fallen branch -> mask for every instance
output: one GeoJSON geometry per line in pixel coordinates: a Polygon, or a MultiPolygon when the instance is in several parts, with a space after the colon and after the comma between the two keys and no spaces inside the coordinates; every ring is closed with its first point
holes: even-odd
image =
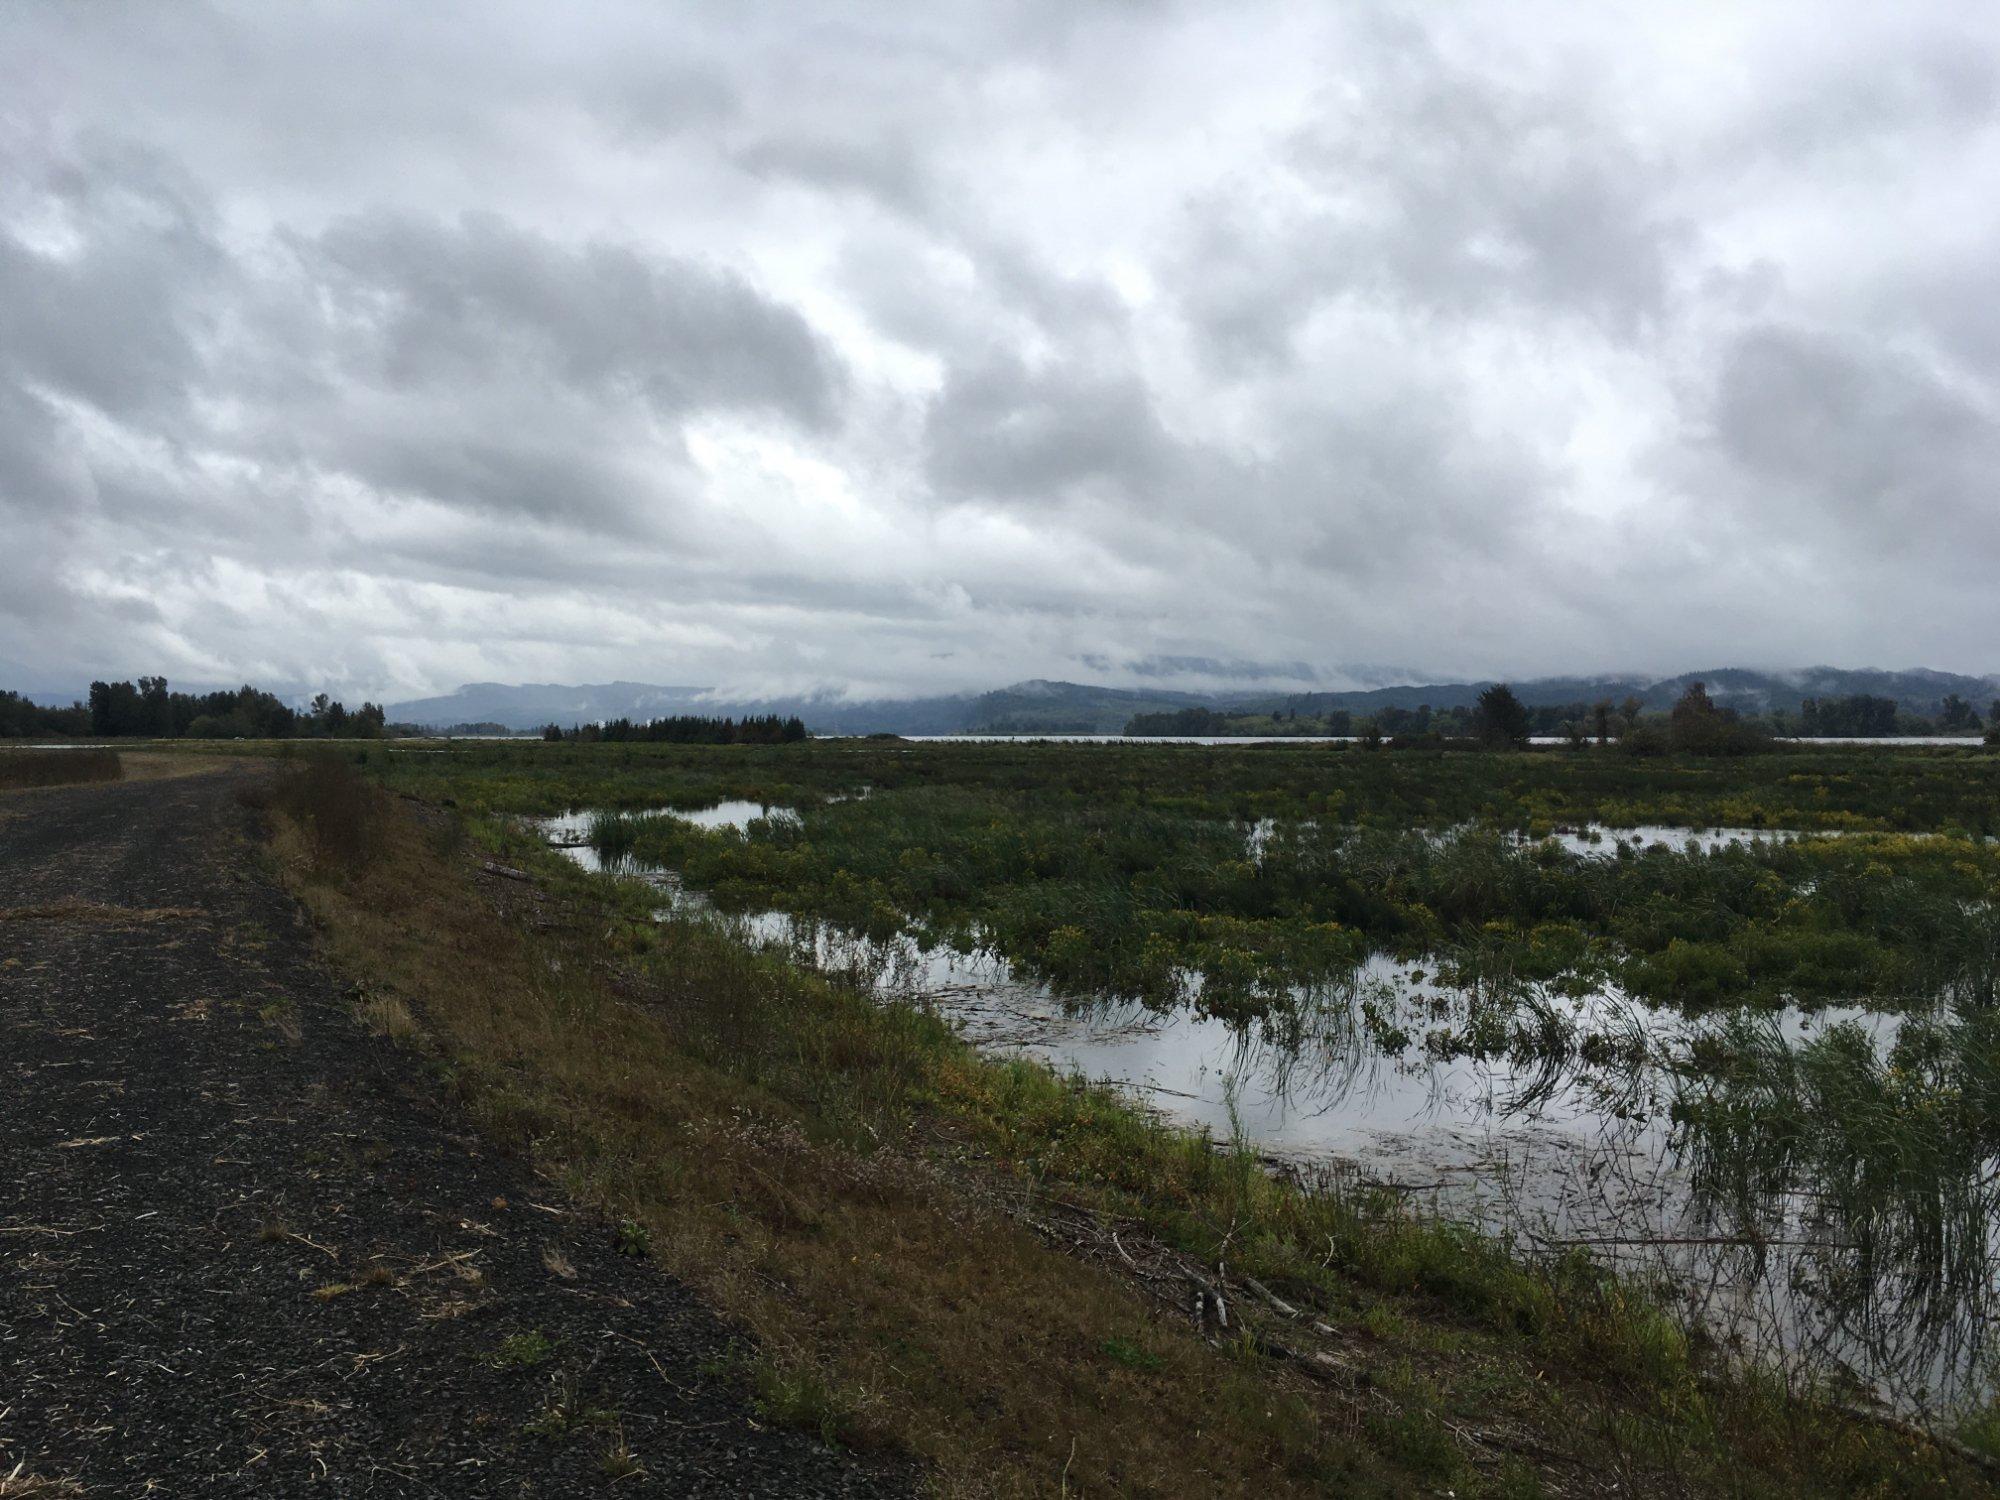
{"type": "Polygon", "coordinates": [[[1260,1297],[1280,1315],[1288,1319],[1296,1320],[1302,1315],[1292,1305],[1280,1298],[1267,1287],[1255,1278],[1245,1275],[1240,1278],[1244,1285],[1260,1297]]]}

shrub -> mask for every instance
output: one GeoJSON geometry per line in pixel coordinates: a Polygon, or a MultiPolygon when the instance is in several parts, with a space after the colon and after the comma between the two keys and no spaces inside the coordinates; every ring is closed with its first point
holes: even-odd
{"type": "Polygon", "coordinates": [[[1664,756],[1673,748],[1666,729],[1654,723],[1640,723],[1628,730],[1618,741],[1619,747],[1625,754],[1636,757],[1664,756]]]}
{"type": "Polygon", "coordinates": [[[380,815],[380,792],[363,778],[347,759],[333,754],[313,754],[283,771],[271,795],[271,806],[297,824],[306,837],[316,868],[354,870],[366,863],[372,851],[380,815]]]}

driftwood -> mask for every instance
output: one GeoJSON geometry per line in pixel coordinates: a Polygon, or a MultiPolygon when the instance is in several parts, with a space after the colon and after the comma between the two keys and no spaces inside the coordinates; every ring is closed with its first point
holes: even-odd
{"type": "Polygon", "coordinates": [[[481,866],[482,871],[487,874],[512,880],[532,883],[532,877],[526,872],[489,860],[483,860],[481,866]]]}

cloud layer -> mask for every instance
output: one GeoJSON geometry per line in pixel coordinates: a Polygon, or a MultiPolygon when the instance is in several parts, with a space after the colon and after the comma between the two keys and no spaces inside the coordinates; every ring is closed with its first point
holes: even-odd
{"type": "Polygon", "coordinates": [[[191,682],[251,678],[400,698],[475,680],[636,680],[872,693],[980,686],[1024,675],[1108,677],[1157,659],[1399,664],[1424,673],[1507,674],[1821,661],[2000,669],[2000,18],[1977,6],[1194,5],[1117,0],[1000,6],[262,5],[81,6],[19,0],[0,17],[0,666],[42,685],[156,669],[191,682]]]}

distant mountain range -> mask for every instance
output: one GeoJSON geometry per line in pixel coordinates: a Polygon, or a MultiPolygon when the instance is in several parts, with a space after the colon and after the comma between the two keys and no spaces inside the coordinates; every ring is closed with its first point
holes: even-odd
{"type": "MultiPolygon", "coordinates": [[[[526,731],[551,722],[567,725],[624,717],[643,719],[688,714],[740,717],[746,714],[798,715],[817,734],[1118,733],[1134,714],[1200,706],[1252,714],[1288,708],[1312,716],[1337,708],[1363,715],[1382,708],[1469,707],[1491,680],[1405,684],[1347,691],[1272,692],[1270,688],[1209,691],[1109,687],[1036,679],[983,693],[864,701],[828,693],[762,698],[731,697],[711,689],[622,682],[594,685],[474,683],[451,694],[388,705],[389,720],[435,727],[491,722],[526,731]]],[[[1983,711],[2000,692],[2000,676],[1977,677],[1923,669],[1888,671],[1818,667],[1781,673],[1725,668],[1662,677],[1618,675],[1517,680],[1510,685],[1529,706],[1637,698],[1649,709],[1667,708],[1693,681],[1704,681],[1713,699],[1751,714],[1798,708],[1803,699],[1865,694],[1892,699],[1910,714],[1934,715],[1946,694],[1956,694],[1983,711]]]]}

